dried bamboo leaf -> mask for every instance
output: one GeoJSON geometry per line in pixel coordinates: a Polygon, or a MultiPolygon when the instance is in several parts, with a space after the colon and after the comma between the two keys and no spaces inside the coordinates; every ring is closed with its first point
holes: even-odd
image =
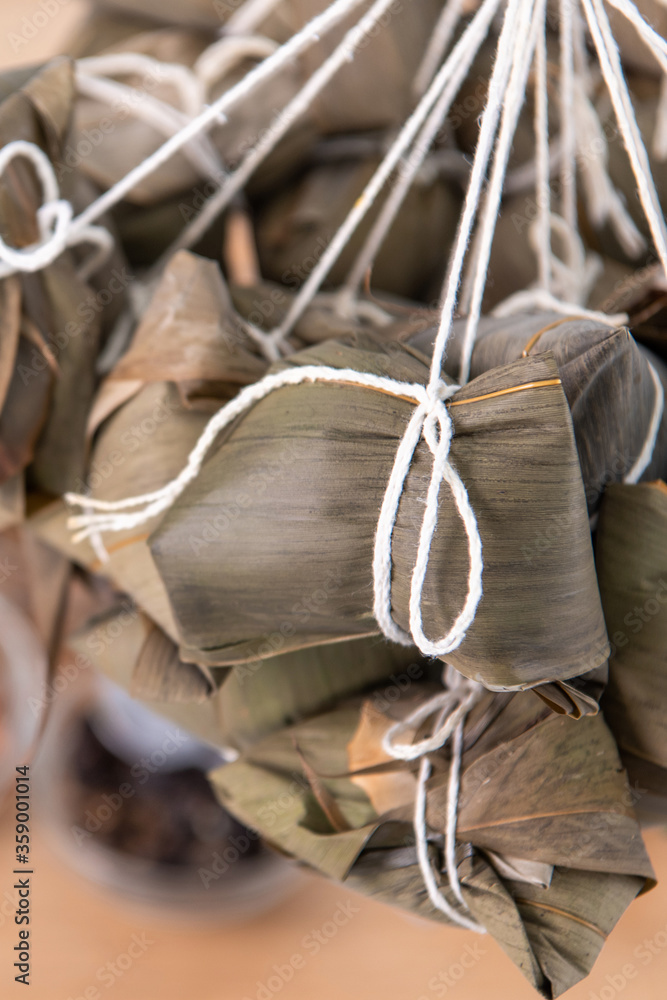
{"type": "Polygon", "coordinates": [[[259,379],[266,369],[266,362],[252,352],[250,342],[233,311],[232,304],[217,262],[181,250],[169,262],[154,295],[135,332],[129,349],[111,373],[110,380],[174,381],[203,380],[209,382],[228,382],[242,385],[259,379]]]}
{"type": "Polygon", "coordinates": [[[132,693],[148,701],[203,702],[212,694],[213,685],[200,669],[194,665],[184,663],[179,659],[177,647],[158,626],[154,626],[146,638],[140,651],[132,677],[132,693]]]}
{"type": "Polygon", "coordinates": [[[79,280],[70,261],[61,258],[42,272],[41,278],[50,318],[41,331],[49,338],[64,335],[64,345],[57,353],[59,375],[54,379],[50,408],[47,421],[35,449],[32,468],[32,477],[35,484],[45,492],[58,495],[70,489],[79,488],[85,465],[85,430],[96,384],[94,367],[100,344],[100,325],[98,316],[93,310],[91,318],[84,318],[86,303],[90,295],[90,288],[79,280]]]}
{"type": "MultiPolygon", "coordinates": [[[[265,398],[222,435],[202,471],[171,508],[151,540],[151,549],[168,591],[183,639],[182,657],[224,665],[236,661],[236,647],[256,641],[258,647],[288,622],[290,635],[311,646],[315,637],[362,635],[378,631],[372,612],[372,543],[380,504],[411,404],[390,395],[353,386],[318,383],[283,388],[265,398]]],[[[451,456],[465,483],[479,523],[485,559],[484,596],[464,643],[447,658],[461,671],[495,686],[533,685],[586,672],[605,662],[608,647],[597,592],[583,491],[567,404],[550,354],[490,371],[462,388],[452,401],[451,412],[455,427],[451,456]],[[555,520],[563,527],[538,559],[529,557],[545,526],[555,520]]],[[[441,497],[438,531],[432,547],[423,603],[426,633],[435,637],[446,633],[465,596],[469,560],[464,534],[448,495],[441,497]]],[[[427,446],[420,444],[406,485],[393,535],[393,615],[402,628],[408,626],[408,591],[431,462],[427,446]]],[[[321,363],[425,382],[427,366],[402,348],[361,337],[356,345],[332,341],[290,357],[290,364],[321,363]]]]}
{"type": "Polygon", "coordinates": [[[0,484],[0,533],[21,523],[25,516],[25,485],[23,473],[19,473],[0,484]]]}
{"type": "Polygon", "coordinates": [[[612,644],[609,684],[602,701],[603,710],[620,748],[631,779],[644,789],[661,796],[667,796],[667,720],[665,710],[667,699],[667,487],[661,482],[632,485],[615,485],[609,488],[602,504],[596,545],[598,574],[603,607],[612,644]]]}
{"type": "Polygon", "coordinates": [[[4,405],[14,369],[18,347],[21,322],[21,298],[20,283],[16,277],[12,277],[7,280],[0,282],[0,411],[4,405]]]}
{"type": "MultiPolygon", "coordinates": [[[[625,327],[616,329],[579,318],[565,318],[553,313],[517,315],[506,319],[486,317],[482,320],[472,356],[471,377],[520,357],[523,351],[538,355],[545,350],[553,353],[570,408],[589,511],[594,513],[606,485],[623,479],[637,459],[648,436],[655,405],[656,393],[648,365],[649,360],[667,387],[667,371],[661,361],[639,347],[625,327]]],[[[663,415],[653,457],[642,478],[654,478],[667,468],[667,415],[663,415]]],[[[456,321],[444,366],[449,374],[458,375],[465,322],[456,321]]],[[[409,343],[430,357],[436,330],[427,328],[410,337],[409,343]]],[[[550,534],[558,530],[558,523],[545,526],[541,543],[548,544],[550,534]]]]}
{"type": "MultiPolygon", "coordinates": [[[[128,403],[113,414],[100,431],[92,453],[87,478],[94,496],[109,500],[159,488],[177,474],[206,423],[206,415],[184,407],[172,383],[156,382],[146,384],[128,403]]],[[[68,510],[59,503],[38,512],[31,521],[35,533],[77,562],[109,577],[120,590],[126,592],[173,638],[179,636],[169,600],[146,543],[152,523],[138,531],[123,532],[108,540],[109,561],[102,564],[89,541],[73,545],[67,523],[68,510]]]]}
{"type": "MultiPolygon", "coordinates": [[[[257,243],[263,274],[293,289],[299,287],[305,280],[334,234],[356,202],[379,163],[379,158],[320,164],[312,168],[295,183],[281,190],[275,190],[259,211],[257,225],[257,243]]],[[[461,207],[461,198],[457,186],[436,176],[429,182],[412,187],[380,249],[372,271],[373,287],[411,298],[425,298],[433,283],[441,280],[441,271],[454,238],[461,207]]],[[[382,194],[349,241],[327,277],[327,285],[334,288],[344,280],[381,210],[387,194],[382,194]]]]}
{"type": "Polygon", "coordinates": [[[215,32],[236,7],[219,2],[212,3],[208,0],[95,0],[95,10],[100,9],[100,13],[114,12],[114,16],[131,15],[133,19],[139,16],[158,24],[190,25],[215,32]]]}
{"type": "MultiPolygon", "coordinates": [[[[76,486],[84,463],[83,430],[94,387],[94,363],[99,345],[101,304],[91,309],[88,301],[92,290],[76,277],[73,261],[76,256],[69,250],[42,272],[9,279],[8,288],[21,284],[22,333],[32,333],[33,345],[22,336],[16,352],[8,340],[5,349],[15,353],[15,370],[9,383],[3,369],[3,387],[6,391],[0,429],[2,477],[14,475],[32,461],[31,480],[40,490],[55,494],[76,486]]],[[[0,104],[0,143],[21,139],[31,141],[46,150],[56,169],[67,137],[75,89],[72,61],[58,58],[32,74],[0,104]]],[[[21,157],[16,159],[0,180],[0,218],[4,236],[13,246],[24,246],[37,241],[36,212],[45,197],[33,166],[21,157]]]]}
{"type": "MultiPolygon", "coordinates": [[[[588,973],[609,931],[637,893],[652,882],[652,871],[631,811],[624,805],[626,790],[613,740],[600,715],[577,722],[546,714],[539,701],[524,693],[510,697],[489,693],[467,718],[464,746],[475,732],[474,744],[464,751],[457,831],[457,865],[462,891],[469,908],[538,990],[546,997],[556,997],[588,973]],[[512,828],[511,849],[502,853],[471,840],[482,826],[469,820],[480,816],[487,832],[498,825],[512,828]],[[551,807],[550,826],[541,828],[537,818],[551,807]],[[491,701],[500,700],[500,713],[488,715],[491,701]],[[478,721],[485,716],[488,724],[480,736],[478,721]],[[509,805],[503,820],[500,799],[509,805]],[[573,841],[570,832],[573,821],[578,831],[573,841]]],[[[378,815],[353,775],[344,776],[345,758],[358,753],[360,731],[364,731],[364,760],[380,759],[383,727],[376,724],[380,714],[366,702],[356,700],[267,737],[247,750],[239,761],[213,773],[212,780],[224,805],[288,854],[357,890],[434,920],[448,921],[428,900],[413,844],[412,804],[401,802],[402,786],[390,808],[378,815]],[[295,744],[302,750],[346,818],[357,829],[338,834],[315,807],[295,744]]],[[[426,789],[431,865],[440,868],[443,821],[439,813],[448,774],[448,750],[429,755],[435,771],[426,789]]],[[[414,707],[414,689],[384,711],[384,729],[414,707]]],[[[393,761],[394,772],[410,775],[416,765],[393,761]]],[[[445,878],[441,892],[456,903],[445,878]]]]}

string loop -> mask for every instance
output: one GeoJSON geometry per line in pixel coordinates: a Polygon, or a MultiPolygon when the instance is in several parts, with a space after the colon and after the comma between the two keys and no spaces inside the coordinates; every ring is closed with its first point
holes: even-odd
{"type": "Polygon", "coordinates": [[[72,516],[67,525],[78,532],[74,537],[75,542],[100,532],[128,530],[146,522],[170,507],[199,472],[210,447],[220,431],[258,402],[277,389],[306,382],[343,382],[379,390],[398,397],[411,399],[416,405],[397,450],[382,504],[375,537],[373,558],[374,614],[382,631],[387,638],[404,645],[417,645],[424,655],[442,656],[459,647],[474,617],[482,594],[482,544],[476,520],[464,485],[448,458],[454,427],[444,402],[460,388],[442,381],[425,386],[347,369],[310,365],[273,373],[243,389],[214,415],[206,426],[180,474],[163,488],[149,493],[119,501],[96,500],[86,495],[67,493],[64,500],[90,512],[72,516]],[[432,541],[437,526],[440,491],[443,481],[447,481],[467,535],[469,558],[468,591],[463,608],[446,635],[435,642],[430,640],[423,631],[421,604],[432,541]],[[433,462],[410,591],[410,634],[402,630],[393,619],[391,603],[392,537],[400,501],[416,448],[423,436],[432,454],[433,462]]]}
{"type": "Polygon", "coordinates": [[[384,752],[393,759],[408,761],[420,760],[413,820],[418,860],[429,898],[434,907],[460,926],[481,934],[486,933],[485,928],[473,919],[451,905],[443,894],[432,867],[428,852],[428,837],[426,819],[426,786],[431,773],[431,764],[427,755],[440,749],[451,739],[452,749],[447,798],[447,818],[445,828],[445,868],[449,885],[460,906],[467,911],[468,907],[463,897],[456,862],[456,831],[464,725],[466,717],[485,690],[479,683],[464,677],[448,666],[443,673],[444,690],[422,704],[404,719],[391,726],[384,735],[382,745],[384,752]],[[407,731],[411,731],[438,712],[432,735],[415,743],[404,743],[400,739],[407,731]]]}
{"type": "Polygon", "coordinates": [[[0,236],[0,279],[19,272],[34,273],[53,263],[65,249],[83,242],[94,242],[98,248],[97,254],[83,266],[79,276],[85,278],[104,262],[113,247],[113,239],[105,228],[98,226],[86,226],[75,234],[71,229],[73,210],[71,204],[60,197],[60,189],[50,160],[39,146],[24,140],[14,140],[0,150],[0,177],[15,158],[20,157],[28,159],[34,167],[42,187],[43,203],[37,210],[36,217],[40,235],[40,242],[19,249],[9,246],[0,236]]]}

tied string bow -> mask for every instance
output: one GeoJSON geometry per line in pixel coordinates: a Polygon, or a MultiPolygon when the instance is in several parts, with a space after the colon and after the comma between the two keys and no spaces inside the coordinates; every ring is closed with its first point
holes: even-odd
{"type": "Polygon", "coordinates": [[[474,617],[482,594],[483,559],[480,534],[465,486],[449,459],[453,426],[446,402],[460,387],[446,383],[439,377],[440,361],[436,352],[430,384],[426,386],[353,370],[316,365],[297,367],[270,374],[243,389],[214,415],[204,429],[180,474],[172,481],[156,491],[118,501],[96,500],[87,495],[68,493],[64,499],[88,512],[70,517],[67,525],[77,532],[73,540],[77,542],[101,532],[128,530],[145,523],[171,506],[199,472],[210,447],[220,431],[276,389],[308,382],[346,383],[390,394],[417,404],[398,447],[382,503],[375,537],[373,562],[374,614],[380,628],[387,638],[404,645],[416,645],[426,656],[442,656],[459,647],[474,617]],[[421,604],[432,541],[438,522],[439,494],[443,481],[448,484],[466,532],[469,552],[468,592],[462,609],[447,634],[435,642],[430,640],[423,631],[421,604]],[[409,610],[410,634],[402,630],[393,619],[391,602],[392,536],[400,502],[416,448],[423,436],[432,454],[433,461],[411,583],[409,610]]]}
{"type": "Polygon", "coordinates": [[[420,760],[413,821],[418,861],[429,898],[433,906],[456,924],[480,934],[486,933],[486,929],[468,915],[469,909],[463,897],[456,862],[456,831],[464,725],[467,715],[485,691],[483,685],[464,677],[448,665],[443,672],[444,691],[430,698],[404,719],[391,726],[384,735],[381,745],[385,753],[397,760],[410,761],[420,760]],[[442,748],[451,739],[452,743],[447,802],[447,819],[445,829],[445,864],[448,883],[462,910],[452,906],[442,892],[429,858],[426,816],[426,788],[432,769],[428,755],[442,748]],[[415,743],[406,743],[399,741],[402,735],[437,714],[432,735],[415,743]]]}

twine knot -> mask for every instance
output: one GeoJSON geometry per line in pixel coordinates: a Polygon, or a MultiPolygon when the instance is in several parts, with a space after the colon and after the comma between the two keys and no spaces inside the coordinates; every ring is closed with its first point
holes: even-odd
{"type": "Polygon", "coordinates": [[[452,755],[449,777],[445,833],[445,858],[447,879],[457,901],[464,910],[469,911],[461,891],[455,856],[456,832],[464,724],[468,714],[484,692],[482,685],[457,673],[448,665],[443,672],[444,691],[433,696],[406,717],[390,727],[382,738],[382,749],[392,758],[405,761],[420,760],[414,815],[413,820],[418,860],[429,898],[434,907],[460,926],[478,933],[486,933],[485,928],[455,907],[444,897],[433,870],[428,853],[428,838],[426,820],[426,786],[431,773],[431,764],[427,755],[441,748],[452,738],[452,755]],[[404,743],[398,738],[408,731],[418,726],[437,713],[432,735],[415,743],[404,743]]]}
{"type": "Polygon", "coordinates": [[[83,242],[94,243],[98,249],[78,271],[78,277],[85,280],[104,263],[113,248],[113,237],[104,227],[90,225],[73,228],[73,205],[61,198],[58,182],[50,160],[39,146],[24,140],[16,140],[9,143],[0,150],[0,177],[15,157],[23,157],[32,163],[42,187],[43,203],[37,210],[36,217],[41,241],[20,249],[9,246],[0,236],[0,279],[16,273],[34,273],[53,263],[65,249],[83,242]]]}

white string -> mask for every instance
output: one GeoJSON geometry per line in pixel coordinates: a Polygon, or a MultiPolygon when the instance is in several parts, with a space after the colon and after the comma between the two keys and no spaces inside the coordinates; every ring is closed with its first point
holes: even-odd
{"type": "Polygon", "coordinates": [[[171,482],[159,490],[118,501],[105,501],[70,493],[65,495],[65,501],[100,512],[80,514],[69,519],[68,526],[79,532],[73,537],[76,543],[95,532],[118,531],[134,528],[167,509],[198,474],[210,446],[220,431],[257,402],[281,387],[308,382],[347,382],[411,399],[417,404],[398,448],[382,505],[375,538],[373,562],[374,594],[374,614],[385,636],[405,645],[417,644],[426,655],[444,656],[460,645],[475,614],[482,592],[482,546],[476,521],[465,487],[448,459],[453,427],[444,401],[459,388],[439,380],[434,388],[347,369],[337,369],[324,366],[304,366],[268,375],[255,384],[246,387],[215,414],[206,426],[180,474],[171,482]],[[450,487],[456,507],[465,527],[469,554],[468,590],[464,606],[446,635],[435,643],[422,633],[421,601],[432,540],[437,524],[440,488],[444,480],[450,487]],[[398,627],[392,618],[391,597],[391,542],[400,500],[416,447],[422,436],[434,456],[410,593],[410,636],[398,627]]]}
{"type": "Polygon", "coordinates": [[[343,313],[350,308],[350,304],[360,285],[376,257],[378,251],[427,155],[433,141],[463,80],[467,74],[499,5],[498,3],[486,9],[485,18],[480,18],[479,30],[471,42],[467,43],[462,57],[457,63],[455,70],[415,141],[405,162],[401,164],[398,177],[387,198],[377,219],[367,237],[352,266],[349,274],[339,293],[339,308],[343,313]]]}
{"type": "MultiPolygon", "coordinates": [[[[563,155],[561,167],[561,215],[571,232],[578,232],[576,196],[576,136],[574,122],[574,74],[573,61],[574,39],[572,0],[559,0],[560,22],[560,125],[563,155]]],[[[566,261],[574,274],[575,261],[570,259],[566,261]]]]}
{"type": "MultiPolygon", "coordinates": [[[[285,318],[273,334],[279,341],[286,336],[303,313],[354,231],[369,210],[400,159],[411,144],[434,103],[466,54],[468,47],[478,46],[477,37],[486,35],[486,21],[489,7],[496,7],[498,0],[483,0],[477,13],[424,96],[408,119],[376,171],[369,181],[350,212],[331,240],[314,269],[294,300],[285,318]]],[[[510,0],[510,4],[518,1],[510,0]]]]}
{"type": "Polygon", "coordinates": [[[436,24],[425,52],[414,79],[413,90],[416,95],[420,96],[425,92],[435,73],[450,43],[461,16],[464,0],[447,0],[436,24]]]}
{"type": "Polygon", "coordinates": [[[536,245],[538,268],[538,283],[545,291],[550,292],[550,279],[551,235],[549,218],[551,213],[550,200],[550,162],[549,145],[546,35],[546,24],[537,39],[535,59],[535,119],[534,123],[536,150],[536,173],[535,192],[537,207],[537,218],[535,223],[536,245]]]}
{"type": "MultiPolygon", "coordinates": [[[[118,81],[76,71],[77,90],[82,96],[111,105],[118,101],[122,101],[135,117],[149,126],[161,135],[167,137],[173,136],[188,123],[189,119],[185,113],[153,95],[140,91],[118,81]],[[141,94],[141,101],[131,99],[141,94]]],[[[218,154],[207,135],[195,137],[182,151],[182,155],[189,160],[197,174],[208,178],[220,176],[222,169],[218,154]]]]}
{"type": "Polygon", "coordinates": [[[623,248],[630,257],[637,257],[645,247],[646,242],[630,216],[618,192],[613,185],[607,172],[608,152],[607,141],[599,118],[579,81],[575,81],[573,115],[574,115],[579,167],[590,219],[595,228],[600,228],[608,219],[623,248]]]}
{"type": "Polygon", "coordinates": [[[658,62],[663,73],[667,75],[667,42],[644,18],[635,4],[626,0],[608,0],[609,4],[623,14],[633,25],[658,62]]]}
{"type": "Polygon", "coordinates": [[[42,187],[43,201],[36,214],[41,242],[19,249],[9,247],[0,236],[0,278],[21,272],[33,273],[49,265],[67,248],[86,242],[93,243],[97,248],[96,255],[88,260],[78,273],[81,280],[86,280],[107,258],[113,247],[113,238],[103,227],[87,225],[81,228],[78,233],[73,233],[70,225],[73,211],[70,203],[60,198],[60,189],[50,160],[38,145],[23,140],[14,140],[0,149],[0,177],[14,158],[21,157],[28,159],[34,167],[42,187]]]}
{"type": "Polygon", "coordinates": [[[499,304],[491,311],[491,315],[502,318],[533,309],[540,311],[552,311],[562,315],[574,315],[614,328],[629,321],[627,313],[608,314],[603,312],[588,309],[575,302],[568,302],[558,298],[542,289],[537,288],[523,291],[513,294],[499,304]]]}
{"type": "MultiPolygon", "coordinates": [[[[204,50],[193,65],[193,76],[200,82],[203,91],[230,72],[238,63],[249,59],[262,60],[273,54],[279,47],[278,43],[272,39],[258,35],[223,35],[219,40],[204,50]]],[[[202,98],[197,113],[201,110],[202,98]]]]}
{"type": "MultiPolygon", "coordinates": [[[[169,257],[178,250],[190,247],[197,243],[212,223],[243,187],[260,163],[264,161],[292,125],[310,107],[317,96],[340,68],[349,60],[394,0],[377,0],[361,20],[348,31],[342,41],[283,109],[236,169],[207,201],[198,215],[183,231],[164,256],[169,257]]],[[[274,339],[285,339],[283,335],[274,339]]]]}
{"type": "Polygon", "coordinates": [[[463,210],[459,223],[456,240],[445,285],[440,322],[435,341],[430,384],[436,385],[450,333],[463,265],[479,203],[482,188],[493,144],[514,54],[513,43],[523,5],[523,0],[508,0],[503,23],[497,46],[496,59],[489,84],[488,99],[482,116],[474,160],[463,210]]]}
{"type": "Polygon", "coordinates": [[[282,0],[244,0],[241,6],[237,8],[222,28],[223,33],[227,35],[244,34],[255,30],[273,11],[282,0]]]}
{"type": "Polygon", "coordinates": [[[642,39],[647,45],[660,66],[663,74],[661,85],[661,93],[657,109],[655,129],[653,141],[653,152],[657,159],[662,160],[667,159],[667,43],[644,19],[635,5],[627,0],[609,0],[610,4],[618,10],[634,25],[642,39]]]}
{"type": "Polygon", "coordinates": [[[633,484],[637,483],[648,467],[652,460],[664,412],[664,392],[662,383],[653,365],[647,362],[655,390],[654,408],[646,440],[642,449],[634,464],[624,478],[624,483],[633,484]]]}
{"type": "MultiPolygon", "coordinates": [[[[453,735],[453,740],[448,789],[445,834],[445,865],[448,882],[458,902],[465,910],[469,910],[462,894],[456,861],[456,832],[463,733],[466,716],[484,691],[482,685],[458,675],[446,692],[435,695],[404,719],[391,726],[382,738],[382,748],[387,755],[399,760],[421,760],[417,784],[414,815],[414,827],[418,861],[431,904],[458,925],[478,933],[487,933],[484,927],[451,905],[442,893],[429,859],[426,817],[426,786],[432,770],[427,754],[442,748],[453,735]],[[439,711],[432,736],[417,743],[407,744],[399,741],[400,736],[421,723],[439,711]]],[[[448,670],[446,676],[451,679],[454,671],[448,670]]]]}
{"type": "Polygon", "coordinates": [[[166,162],[195,136],[204,131],[215,122],[220,122],[231,108],[250,95],[259,85],[272,77],[283,67],[320,40],[321,35],[329,32],[341,21],[362,4],[364,0],[336,0],[322,12],[315,17],[275,52],[245,75],[237,84],[227,90],[178,133],[165,142],[159,149],[93,202],[73,222],[73,226],[86,224],[105,212],[124,198],[126,194],[166,162]]]}
{"type": "Polygon", "coordinates": [[[123,199],[134,187],[141,183],[174,155],[215,122],[224,121],[224,113],[255,90],[258,86],[315,43],[361,4],[364,0],[335,0],[325,10],[314,18],[275,52],[252,70],[169,139],[152,154],[91,203],[74,219],[71,204],[61,200],[53,168],[48,173],[44,166],[45,156],[37,146],[18,140],[9,144],[0,153],[0,173],[15,155],[25,155],[31,159],[40,175],[45,191],[45,203],[38,213],[38,221],[44,220],[44,212],[48,211],[51,222],[56,222],[53,233],[43,232],[41,244],[18,251],[13,250],[0,239],[0,277],[19,271],[36,271],[51,264],[66,248],[90,238],[93,222],[123,199]]]}
{"type": "Polygon", "coordinates": [[[622,69],[618,48],[601,0],[582,0],[591,35],[597,52],[603,76],[609,93],[635,178],[640,201],[664,270],[667,272],[667,230],[652,176],[647,154],[639,130],[622,69]]]}
{"type": "Polygon", "coordinates": [[[470,373],[470,364],[481,308],[492,244],[501,203],[503,182],[521,109],[524,101],[527,79],[545,7],[545,0],[537,0],[533,6],[531,0],[527,0],[522,6],[520,23],[515,38],[517,49],[505,93],[500,128],[494,152],[493,164],[480,223],[470,305],[461,352],[460,381],[467,381],[470,373]]]}

